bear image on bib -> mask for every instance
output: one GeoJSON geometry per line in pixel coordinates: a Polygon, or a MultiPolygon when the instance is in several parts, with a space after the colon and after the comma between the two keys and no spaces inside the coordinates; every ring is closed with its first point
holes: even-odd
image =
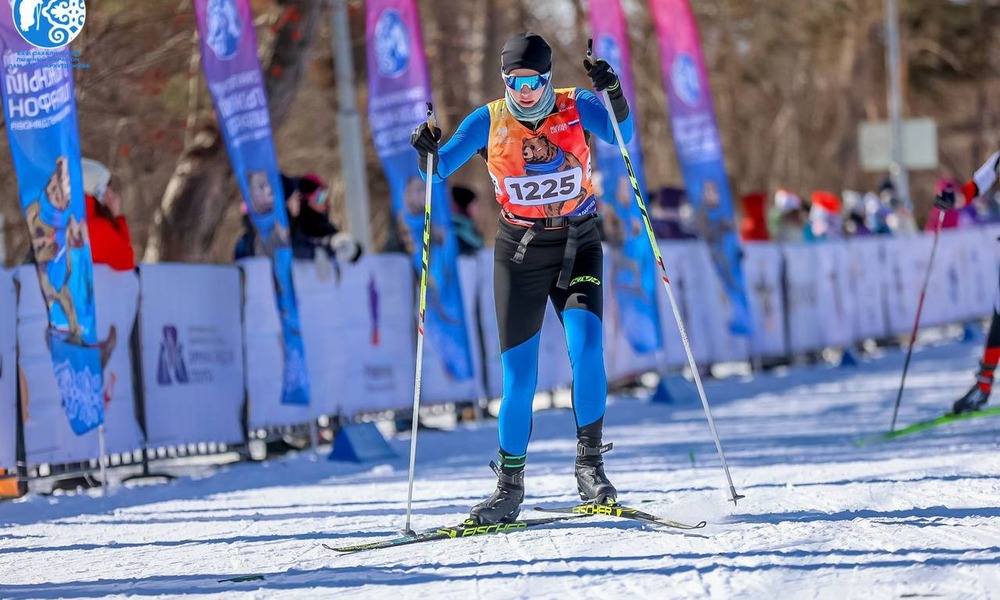
{"type": "MultiPolygon", "coordinates": [[[[537,136],[522,139],[522,156],[525,162],[525,176],[546,175],[569,171],[577,168],[582,175],[583,167],[581,162],[574,154],[565,151],[553,142],[544,133],[537,136]]],[[[586,190],[579,186],[579,194],[573,199],[541,204],[547,217],[559,216],[566,202],[574,202],[579,203],[586,199],[586,190]]]]}

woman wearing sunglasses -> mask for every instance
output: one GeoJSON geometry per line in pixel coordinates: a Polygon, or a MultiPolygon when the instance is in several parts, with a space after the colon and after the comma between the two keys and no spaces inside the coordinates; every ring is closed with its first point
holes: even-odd
{"type": "MultiPolygon", "coordinates": [[[[516,520],[524,495],[524,471],[532,418],[532,404],[537,380],[539,339],[547,299],[551,301],[563,325],[573,371],[573,399],[578,441],[575,471],[581,500],[598,503],[615,503],[617,492],[605,475],[602,454],[612,447],[601,442],[607,390],[603,353],[602,298],[603,255],[599,237],[588,140],[590,133],[615,144],[613,125],[603,104],[592,92],[577,88],[553,89],[551,49],[542,37],[529,31],[509,38],[501,53],[501,75],[506,86],[505,97],[483,106],[466,117],[450,140],[439,148],[441,130],[421,123],[410,139],[418,152],[422,172],[426,172],[427,156],[435,153],[434,177],[444,179],[477,153],[484,159],[502,208],[495,248],[494,290],[503,370],[503,394],[499,417],[499,464],[489,463],[499,479],[494,494],[471,509],[471,518],[483,524],[516,520]]],[[[587,58],[583,63],[597,91],[607,90],[625,142],[631,138],[633,125],[618,79],[606,61],[587,58]]]]}

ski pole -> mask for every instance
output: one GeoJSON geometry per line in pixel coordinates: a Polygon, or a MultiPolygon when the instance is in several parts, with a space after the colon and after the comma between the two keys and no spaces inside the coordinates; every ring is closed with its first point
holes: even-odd
{"type": "Polygon", "coordinates": [[[932,248],[928,265],[918,303],[917,310],[902,374],[901,381],[896,400],[890,429],[890,433],[894,431],[909,366],[916,339],[926,293],[935,257],[937,247],[946,211],[939,209],[939,217],[935,227],[932,248]]]}
{"type": "MultiPolygon", "coordinates": [[[[422,258],[419,299],[415,375],[409,462],[407,503],[404,535],[416,535],[411,528],[412,502],[415,468],[416,449],[419,421],[419,412],[424,338],[425,314],[431,226],[431,209],[435,153],[429,153],[427,156],[426,171],[425,200],[424,223],[422,241],[422,258]]],[[[427,123],[432,132],[436,127],[436,118],[433,112],[432,103],[427,102],[427,123]]]]}
{"type": "MultiPolygon", "coordinates": [[[[657,263],[660,269],[662,281],[666,291],[699,395],[725,474],[731,494],[729,500],[737,504],[738,500],[746,497],[737,493],[730,472],[720,439],[716,429],[709,405],[681,315],[676,302],[665,267],[649,218],[640,187],[607,92],[603,90],[600,95],[612,124],[617,143],[627,169],[634,196],[642,215],[643,223],[657,263]]],[[[593,40],[588,38],[588,59],[593,61],[593,40]]]]}

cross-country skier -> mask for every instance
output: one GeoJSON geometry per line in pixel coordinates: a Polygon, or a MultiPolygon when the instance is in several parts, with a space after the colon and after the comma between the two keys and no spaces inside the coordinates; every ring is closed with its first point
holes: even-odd
{"type": "MultiPolygon", "coordinates": [[[[987,403],[992,389],[995,371],[1000,360],[1000,294],[995,300],[992,320],[983,356],[977,376],[977,380],[968,393],[954,403],[952,413],[959,414],[983,409],[987,403]]],[[[968,204],[995,185],[1000,164],[1000,150],[991,156],[976,172],[971,180],[961,187],[961,192],[968,204]]],[[[935,206],[941,210],[947,210],[955,208],[955,190],[948,185],[936,195],[935,206]]]]}
{"type": "MultiPolygon", "coordinates": [[[[547,299],[551,301],[563,324],[573,371],[573,404],[578,441],[575,471],[581,500],[599,503],[615,503],[618,492],[605,475],[602,454],[612,447],[601,443],[607,388],[603,354],[602,299],[603,254],[597,226],[597,207],[592,183],[588,132],[615,144],[613,125],[603,105],[593,93],[579,88],[554,89],[550,46],[539,34],[528,32],[512,35],[501,51],[501,75],[506,86],[506,96],[477,109],[464,119],[451,139],[439,148],[441,130],[423,123],[414,131],[410,142],[417,149],[422,172],[426,172],[427,154],[437,154],[433,164],[437,178],[446,178],[477,153],[485,160],[501,210],[495,248],[494,290],[503,370],[503,394],[499,417],[499,464],[489,463],[499,479],[492,496],[471,508],[471,518],[481,524],[516,520],[524,495],[524,472],[538,368],[539,337],[547,299]]],[[[632,137],[633,123],[618,78],[606,61],[587,58],[583,64],[597,91],[607,90],[625,142],[632,137]]]]}

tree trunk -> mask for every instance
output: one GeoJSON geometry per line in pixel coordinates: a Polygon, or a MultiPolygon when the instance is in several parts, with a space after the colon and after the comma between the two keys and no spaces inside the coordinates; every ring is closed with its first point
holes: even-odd
{"type": "MultiPolygon", "coordinates": [[[[218,127],[213,124],[201,127],[184,149],[154,217],[144,257],[145,262],[171,261],[206,262],[211,260],[210,252],[213,241],[228,207],[239,198],[239,193],[234,183],[230,162],[218,127]]],[[[278,128],[289,113],[305,69],[320,17],[322,3],[306,0],[284,0],[279,2],[280,11],[271,28],[272,35],[263,45],[262,67],[268,98],[272,128],[278,128]]]]}

